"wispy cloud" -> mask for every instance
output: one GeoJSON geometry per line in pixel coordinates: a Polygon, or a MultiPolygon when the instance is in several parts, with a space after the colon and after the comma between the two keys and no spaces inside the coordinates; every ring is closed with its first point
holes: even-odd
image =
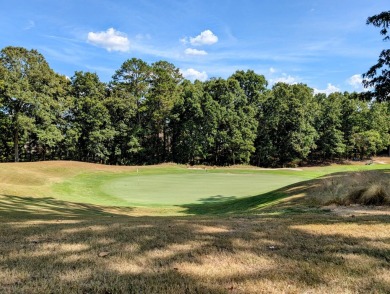
{"type": "Polygon", "coordinates": [[[45,56],[55,60],[65,62],[70,64],[79,65],[81,64],[85,56],[83,50],[79,50],[71,48],[53,48],[45,46],[41,46],[43,47],[39,47],[39,50],[43,52],[45,56]]]}
{"type": "Polygon", "coordinates": [[[88,34],[87,41],[92,44],[99,47],[105,48],[109,52],[113,51],[128,52],[130,49],[130,42],[126,34],[115,30],[114,28],[110,28],[106,31],[98,32],[89,32],[88,34]]]}
{"type": "Polygon", "coordinates": [[[33,20],[29,20],[27,24],[24,28],[24,30],[29,30],[34,28],[36,24],[35,23],[33,20]]]}
{"type": "Polygon", "coordinates": [[[202,56],[207,55],[207,52],[203,50],[200,50],[191,48],[187,48],[185,51],[186,56],[187,55],[191,55],[202,56]]]}

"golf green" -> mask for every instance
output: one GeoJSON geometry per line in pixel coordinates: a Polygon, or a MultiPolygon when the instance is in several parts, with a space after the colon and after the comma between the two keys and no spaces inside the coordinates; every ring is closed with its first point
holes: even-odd
{"type": "Polygon", "coordinates": [[[168,206],[188,204],[220,202],[233,199],[257,195],[268,192],[306,179],[300,173],[295,171],[279,173],[273,172],[248,171],[244,172],[237,170],[228,171],[220,170],[213,172],[200,170],[196,171],[166,172],[160,173],[156,172],[112,174],[107,173],[81,176],[74,178],[70,181],[62,183],[56,186],[57,196],[65,200],[72,201],[108,205],[128,206],[132,205],[141,206],[168,206]]]}

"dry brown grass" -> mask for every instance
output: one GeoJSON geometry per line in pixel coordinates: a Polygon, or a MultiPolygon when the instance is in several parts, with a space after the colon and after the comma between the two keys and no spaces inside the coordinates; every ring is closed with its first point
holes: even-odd
{"type": "Polygon", "coordinates": [[[308,200],[315,204],[326,205],[332,204],[347,205],[355,204],[368,205],[390,205],[390,171],[372,170],[374,171],[367,171],[343,173],[334,174],[322,178],[312,183],[313,187],[306,192],[310,197],[308,200]]]}
{"type": "Polygon", "coordinates": [[[373,162],[381,164],[390,164],[390,159],[389,155],[388,157],[384,157],[385,156],[381,157],[375,157],[373,158],[373,162]]]}
{"type": "Polygon", "coordinates": [[[33,163],[27,174],[20,174],[10,166],[7,173],[0,169],[0,293],[390,293],[390,216],[388,207],[379,211],[386,213],[335,213],[302,208],[314,186],[320,181],[312,181],[289,187],[284,191],[292,196],[279,201],[277,207],[268,211],[254,210],[251,215],[213,216],[162,216],[165,212],[160,209],[157,216],[144,216],[156,212],[148,208],[110,208],[91,205],[70,203],[43,196],[51,183],[95,168],[96,172],[110,170],[119,172],[135,168],[127,167],[111,167],[73,162],[33,163]],[[297,207],[302,207],[299,213],[293,213],[297,207]],[[35,186],[36,180],[46,178],[35,186]]]}
{"type": "Polygon", "coordinates": [[[131,210],[108,211],[101,207],[72,204],[51,199],[8,198],[3,196],[0,201],[0,293],[7,293],[390,293],[390,215],[370,215],[350,217],[343,217],[328,213],[314,213],[278,215],[247,215],[224,217],[134,217],[131,210]]]}

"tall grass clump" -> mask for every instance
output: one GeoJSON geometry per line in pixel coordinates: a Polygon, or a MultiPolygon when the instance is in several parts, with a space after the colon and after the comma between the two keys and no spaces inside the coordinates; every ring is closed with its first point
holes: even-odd
{"type": "Polygon", "coordinates": [[[338,173],[319,179],[308,192],[308,200],[313,204],[327,205],[331,204],[344,205],[358,204],[363,205],[390,205],[390,170],[376,171],[367,171],[343,173],[338,173]]]}

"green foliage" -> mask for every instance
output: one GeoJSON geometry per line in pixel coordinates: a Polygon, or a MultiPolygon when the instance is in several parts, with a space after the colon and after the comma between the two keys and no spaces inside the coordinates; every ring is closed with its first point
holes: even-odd
{"type": "MultiPolygon", "coordinates": [[[[380,54],[379,58],[376,64],[371,67],[363,76],[364,77],[363,84],[366,88],[374,87],[369,96],[374,98],[378,101],[388,101],[390,96],[390,49],[384,49],[380,54]]],[[[387,42],[390,38],[388,30],[390,25],[390,11],[386,11],[376,15],[372,16],[367,19],[367,24],[371,24],[377,27],[381,28],[381,35],[385,36],[383,40],[387,42]]]]}
{"type": "Polygon", "coordinates": [[[41,153],[46,154],[48,147],[53,147],[62,140],[61,134],[57,129],[57,119],[61,114],[61,90],[59,85],[62,78],[52,71],[42,55],[35,50],[29,50],[19,47],[6,47],[0,51],[0,79],[1,83],[0,94],[2,108],[1,112],[9,117],[8,123],[12,133],[12,137],[14,152],[14,160],[19,162],[19,145],[27,146],[26,150],[30,153],[41,153]]]}
{"type": "Polygon", "coordinates": [[[216,123],[213,110],[216,106],[214,101],[208,96],[204,95],[203,83],[199,82],[193,84],[188,81],[184,81],[181,86],[181,94],[177,102],[173,108],[171,117],[170,126],[172,130],[172,158],[175,162],[196,164],[205,162],[209,151],[214,141],[214,134],[216,127],[216,123]]]}
{"type": "Polygon", "coordinates": [[[205,91],[215,102],[214,120],[216,123],[216,128],[214,132],[214,141],[209,152],[210,160],[218,165],[242,163],[248,163],[251,155],[254,150],[254,141],[256,137],[257,122],[255,118],[256,113],[254,105],[250,104],[243,90],[235,79],[222,80],[222,79],[210,80],[205,85],[205,91]]]}
{"type": "Polygon", "coordinates": [[[346,145],[344,142],[343,131],[341,130],[342,122],[342,103],[344,96],[340,93],[333,93],[327,97],[325,94],[319,94],[315,96],[318,104],[319,111],[315,120],[315,126],[318,133],[318,137],[316,143],[317,147],[315,151],[319,152],[323,159],[332,158],[335,156],[339,156],[345,153],[346,149],[346,145]]]}
{"type": "Polygon", "coordinates": [[[383,149],[383,142],[380,135],[378,131],[374,130],[370,130],[361,132],[352,135],[351,142],[353,145],[358,151],[360,155],[360,159],[363,159],[365,155],[366,156],[371,156],[376,155],[377,152],[383,149]]]}
{"type": "Polygon", "coordinates": [[[390,107],[388,102],[366,102],[363,94],[351,93],[334,93],[328,96],[323,94],[313,95],[313,89],[301,84],[293,85],[278,83],[268,90],[265,78],[251,70],[237,71],[228,79],[214,78],[205,82],[184,80],[178,68],[165,61],[158,61],[150,65],[142,60],[134,58],[125,61],[112,77],[112,81],[107,84],[101,82],[96,73],[76,72],[71,80],[52,71],[42,55],[35,51],[17,47],[6,47],[0,53],[0,161],[21,160],[25,161],[63,158],[120,165],[143,164],[153,164],[171,161],[188,164],[226,165],[251,163],[260,166],[296,166],[307,160],[330,160],[355,157],[365,158],[390,148],[390,107]]]}
{"type": "Polygon", "coordinates": [[[148,163],[157,163],[171,160],[169,156],[171,132],[169,125],[172,109],[177,102],[180,92],[179,84],[183,79],[179,69],[172,64],[165,61],[159,61],[151,65],[151,71],[152,73],[148,92],[145,98],[144,104],[143,117],[147,118],[144,125],[144,137],[143,142],[145,151],[148,155],[148,163]]]}
{"type": "Polygon", "coordinates": [[[71,141],[75,143],[77,152],[74,156],[78,157],[81,160],[90,161],[107,162],[109,155],[109,151],[107,147],[108,143],[112,140],[115,134],[115,130],[111,126],[109,112],[104,103],[105,84],[101,83],[96,74],[80,72],[76,72],[72,79],[72,96],[74,97],[73,104],[70,108],[69,122],[72,132],[66,135],[75,137],[71,141]]]}
{"type": "Polygon", "coordinates": [[[249,103],[257,107],[261,107],[261,103],[263,99],[263,93],[266,92],[266,88],[268,84],[264,76],[256,74],[253,70],[247,70],[246,72],[242,71],[236,71],[229,79],[234,79],[238,81],[245,94],[247,97],[249,103]]]}
{"type": "Polygon", "coordinates": [[[272,165],[287,165],[289,162],[303,160],[307,158],[311,150],[316,146],[315,141],[318,136],[314,126],[316,104],[313,98],[313,90],[303,84],[291,85],[283,83],[277,83],[269,94],[263,105],[263,110],[259,118],[258,138],[257,143],[256,156],[259,164],[272,165]]]}

